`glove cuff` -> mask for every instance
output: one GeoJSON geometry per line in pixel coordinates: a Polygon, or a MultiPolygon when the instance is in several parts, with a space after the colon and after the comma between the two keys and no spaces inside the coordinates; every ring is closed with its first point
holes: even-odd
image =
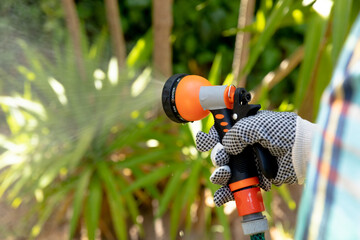
{"type": "Polygon", "coordinates": [[[317,130],[317,125],[305,120],[298,116],[296,120],[296,127],[295,140],[294,145],[292,151],[292,158],[293,164],[297,179],[298,184],[303,184],[305,179],[307,166],[310,157],[312,144],[312,139],[314,134],[317,130]]]}

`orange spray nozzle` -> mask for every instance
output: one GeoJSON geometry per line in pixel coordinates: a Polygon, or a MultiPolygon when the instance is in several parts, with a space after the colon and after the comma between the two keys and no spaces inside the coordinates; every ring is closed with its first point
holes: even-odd
{"type": "Polygon", "coordinates": [[[206,79],[200,76],[195,75],[175,74],[167,80],[164,86],[162,94],[162,101],[164,110],[168,117],[175,122],[186,123],[186,122],[200,120],[206,117],[210,112],[209,110],[220,108],[227,108],[232,109],[234,100],[235,86],[214,86],[206,79]]]}

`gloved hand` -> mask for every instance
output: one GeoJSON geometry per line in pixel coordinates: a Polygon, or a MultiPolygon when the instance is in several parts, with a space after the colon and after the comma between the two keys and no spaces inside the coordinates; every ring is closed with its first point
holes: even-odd
{"type": "Polygon", "coordinates": [[[199,131],[196,138],[196,146],[199,151],[208,151],[212,148],[211,158],[213,163],[217,168],[210,177],[211,182],[223,186],[214,194],[214,202],[218,207],[229,201],[233,200],[233,196],[227,184],[231,174],[230,168],[226,165],[229,161],[229,154],[235,155],[241,152],[248,145],[258,143],[269,150],[272,155],[276,157],[279,168],[275,179],[267,179],[261,172],[258,162],[255,156],[259,180],[259,186],[267,191],[271,189],[271,184],[280,185],[284,183],[292,184],[296,182],[303,183],[305,175],[307,161],[310,155],[312,135],[316,129],[316,125],[302,119],[294,113],[284,112],[260,111],[256,115],[244,118],[238,121],[233,127],[225,136],[221,145],[217,132],[213,126],[208,134],[199,131]]]}

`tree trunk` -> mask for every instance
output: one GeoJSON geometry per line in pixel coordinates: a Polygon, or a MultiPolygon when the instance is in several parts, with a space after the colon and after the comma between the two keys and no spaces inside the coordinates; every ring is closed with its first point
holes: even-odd
{"type": "Polygon", "coordinates": [[[117,0],[105,0],[106,14],[110,32],[113,50],[113,52],[117,59],[118,62],[119,72],[121,68],[125,66],[126,60],[126,46],[123,34],[121,23],[121,19],[119,11],[119,8],[117,0]]]}
{"type": "Polygon", "coordinates": [[[73,47],[75,56],[76,63],[79,71],[80,77],[82,81],[86,81],[86,76],[84,60],[81,45],[81,35],[79,20],[77,15],[76,8],[74,1],[75,0],[62,0],[62,4],[65,14],[66,22],[69,32],[73,47]]]}
{"type": "Polygon", "coordinates": [[[172,7],[172,0],[153,0],[153,17],[154,43],[153,62],[155,70],[160,74],[167,77],[172,75],[172,51],[170,39],[171,32],[173,24],[172,7]]]}

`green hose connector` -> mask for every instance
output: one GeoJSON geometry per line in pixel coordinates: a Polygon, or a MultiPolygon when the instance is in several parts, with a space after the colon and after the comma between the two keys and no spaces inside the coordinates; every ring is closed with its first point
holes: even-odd
{"type": "Polygon", "coordinates": [[[257,234],[251,235],[250,238],[252,240],[265,240],[265,238],[264,233],[259,233],[257,234]]]}

